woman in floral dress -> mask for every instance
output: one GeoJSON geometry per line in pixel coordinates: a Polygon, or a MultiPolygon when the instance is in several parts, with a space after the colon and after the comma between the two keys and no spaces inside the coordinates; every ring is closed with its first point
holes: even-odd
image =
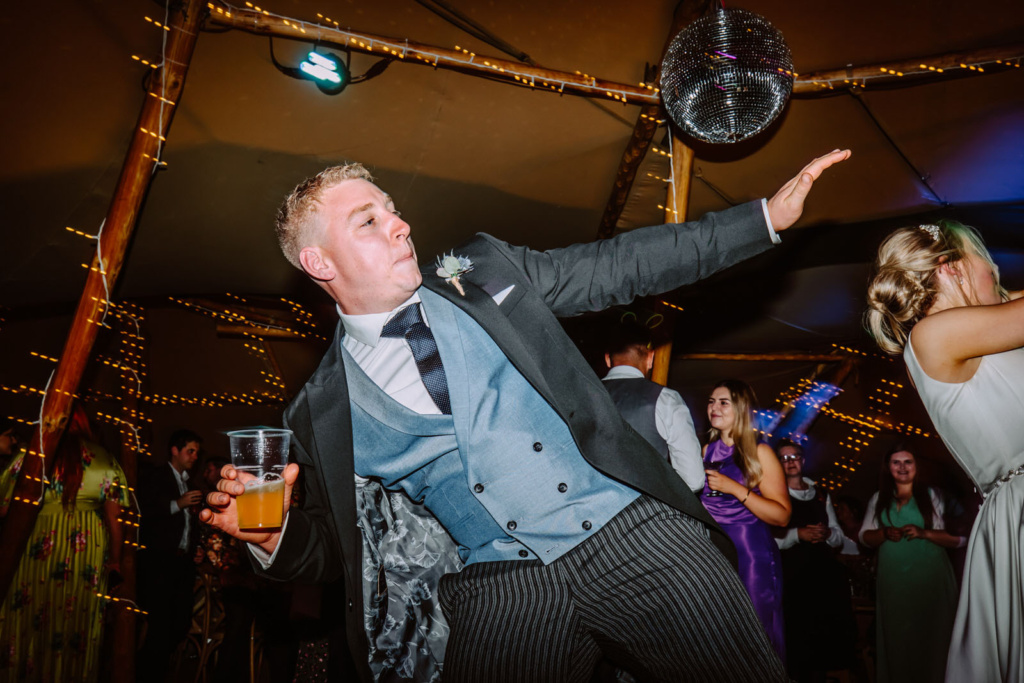
{"type": "MultiPolygon", "coordinates": [[[[96,681],[98,673],[102,626],[108,571],[118,571],[123,539],[117,519],[120,509],[129,505],[126,477],[114,458],[95,442],[83,411],[75,406],[68,429],[58,448],[51,481],[45,492],[38,519],[0,612],[0,681],[96,681]]],[[[5,515],[12,504],[12,494],[25,452],[19,453],[0,476],[0,515],[5,515]]]]}

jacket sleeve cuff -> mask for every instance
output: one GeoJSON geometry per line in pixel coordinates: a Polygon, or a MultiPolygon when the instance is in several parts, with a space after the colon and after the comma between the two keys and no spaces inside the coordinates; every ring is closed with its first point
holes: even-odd
{"type": "Polygon", "coordinates": [[[777,245],[781,243],[781,238],[776,232],[772,223],[767,205],[767,200],[762,197],[761,204],[762,210],[772,243],[777,245]]]}
{"type": "Polygon", "coordinates": [[[268,553],[258,545],[250,543],[246,544],[252,556],[259,564],[264,571],[268,570],[276,558],[279,551],[282,546],[284,535],[288,525],[288,515],[286,514],[281,530],[277,545],[273,553],[268,553]]]}

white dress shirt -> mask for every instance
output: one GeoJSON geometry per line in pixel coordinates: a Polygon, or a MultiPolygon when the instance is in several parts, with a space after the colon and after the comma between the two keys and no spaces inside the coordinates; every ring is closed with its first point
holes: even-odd
{"type": "MultiPolygon", "coordinates": [[[[660,394],[655,407],[655,421],[658,434],[668,443],[670,464],[691,490],[703,489],[705,481],[705,475],[700,444],[696,435],[690,412],[679,393],[666,387],[660,394]]],[[[603,380],[636,379],[645,379],[644,373],[630,365],[619,365],[610,369],[603,380]]]]}
{"type": "MultiPolygon", "coordinates": [[[[403,338],[381,337],[382,329],[398,311],[409,305],[418,305],[424,322],[429,327],[427,315],[420,303],[419,293],[414,293],[411,297],[390,312],[372,314],[352,315],[344,314],[338,306],[337,310],[345,331],[342,345],[371,380],[392,398],[407,408],[420,414],[442,414],[430,396],[423,382],[408,342],[403,338]]],[[[269,554],[257,545],[249,544],[250,549],[265,570],[271,565],[277,553],[269,554]]],[[[499,306],[513,289],[513,284],[492,297],[499,306]]],[[[282,539],[287,527],[287,514],[281,529],[282,539]]],[[[356,474],[357,485],[368,481],[356,474]]]]}
{"type": "MultiPolygon", "coordinates": [[[[829,533],[826,543],[835,549],[842,546],[844,537],[833,507],[830,496],[826,493],[825,502],[829,533]]],[[[815,482],[803,476],[801,480],[807,484],[808,488],[803,490],[799,489],[788,488],[789,495],[796,500],[807,501],[814,499],[816,495],[815,482]]],[[[783,538],[776,538],[779,547],[782,551],[799,543],[798,528],[787,529],[783,538]]]]}
{"type": "MultiPolygon", "coordinates": [[[[382,329],[398,311],[409,305],[419,305],[420,299],[418,292],[393,310],[385,313],[356,315],[347,315],[337,309],[346,333],[342,343],[344,347],[372,381],[391,397],[404,406],[419,414],[441,414],[424,385],[408,342],[404,338],[381,337],[382,329]]],[[[420,311],[425,324],[430,325],[425,312],[420,305],[420,311]]]]}
{"type": "MultiPolygon", "coordinates": [[[[192,520],[190,515],[187,510],[182,510],[178,505],[176,499],[169,502],[171,515],[176,514],[180,511],[184,514],[185,523],[183,533],[178,546],[179,550],[188,551],[188,546],[189,534],[192,520]]],[[[179,494],[183,495],[188,491],[186,483],[189,477],[188,472],[178,472],[169,462],[167,466],[171,469],[178,487],[179,494]]]]}

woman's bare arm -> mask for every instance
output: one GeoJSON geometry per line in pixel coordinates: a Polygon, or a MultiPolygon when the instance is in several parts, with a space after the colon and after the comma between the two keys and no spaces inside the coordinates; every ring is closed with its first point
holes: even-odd
{"type": "Polygon", "coordinates": [[[764,522],[776,526],[785,526],[789,521],[791,514],[791,503],[783,470],[773,450],[767,444],[759,444],[757,452],[763,471],[763,478],[759,484],[760,494],[750,491],[748,496],[746,492],[738,497],[753,514],[764,522]]]}
{"type": "Polygon", "coordinates": [[[945,382],[958,383],[969,380],[973,375],[980,357],[1024,347],[1024,299],[1019,292],[1014,292],[1010,301],[986,306],[967,306],[948,309],[925,317],[914,326],[911,337],[914,353],[924,372],[933,379],[945,382]]]}

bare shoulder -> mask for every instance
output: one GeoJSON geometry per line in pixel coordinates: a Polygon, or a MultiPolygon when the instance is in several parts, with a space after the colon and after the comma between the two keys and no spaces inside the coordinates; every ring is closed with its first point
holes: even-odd
{"type": "Polygon", "coordinates": [[[779,465],[778,459],[773,449],[767,443],[759,443],[757,449],[758,458],[762,465],[763,466],[769,466],[772,464],[779,465]]]}
{"type": "Polygon", "coordinates": [[[1006,316],[1015,312],[1004,303],[990,306],[968,306],[945,310],[923,318],[913,328],[910,335],[910,343],[918,363],[927,376],[937,381],[947,383],[962,383],[971,379],[980,365],[983,356],[1011,349],[1024,342],[1024,315],[1019,315],[1018,325],[1012,325],[1006,316]]]}

